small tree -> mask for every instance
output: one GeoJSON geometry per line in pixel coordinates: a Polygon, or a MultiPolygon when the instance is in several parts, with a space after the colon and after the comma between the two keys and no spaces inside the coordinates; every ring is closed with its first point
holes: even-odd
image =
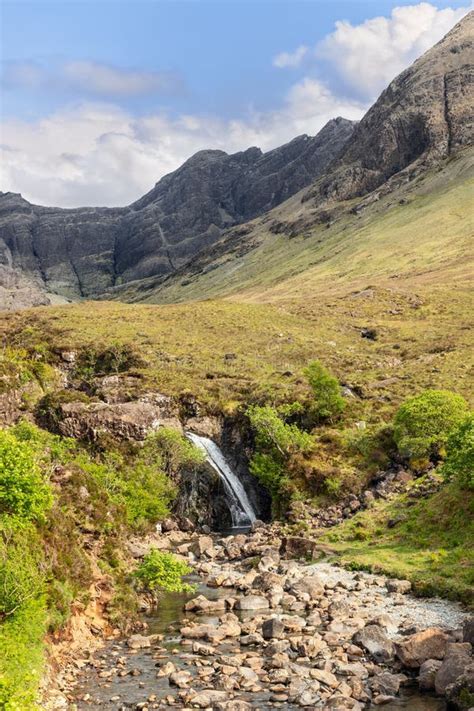
{"type": "Polygon", "coordinates": [[[29,443],[19,441],[9,432],[0,430],[0,514],[6,514],[27,520],[44,520],[47,510],[52,506],[53,498],[50,486],[44,479],[40,469],[35,459],[33,449],[29,443]]]}
{"type": "Polygon", "coordinates": [[[449,391],[426,390],[426,391],[405,401],[398,410],[394,419],[394,439],[401,454],[413,460],[424,460],[443,455],[445,446],[449,435],[452,431],[465,417],[467,410],[467,402],[459,395],[449,391]]]}
{"type": "Polygon", "coordinates": [[[303,371],[312,389],[315,400],[311,408],[312,413],[316,420],[333,420],[340,416],[345,407],[345,401],[341,394],[338,380],[333,376],[329,372],[319,361],[313,361],[303,371]]]}
{"type": "Polygon", "coordinates": [[[141,563],[135,573],[137,579],[148,592],[155,593],[160,591],[175,592],[191,591],[193,587],[182,580],[183,576],[190,573],[192,569],[187,563],[171,553],[160,551],[156,549],[152,549],[149,553],[145,555],[141,563]]]}
{"type": "Polygon", "coordinates": [[[444,475],[448,478],[452,478],[458,481],[461,487],[470,490],[474,490],[474,413],[469,413],[467,417],[452,431],[448,439],[446,447],[446,459],[441,470],[444,475]]]}

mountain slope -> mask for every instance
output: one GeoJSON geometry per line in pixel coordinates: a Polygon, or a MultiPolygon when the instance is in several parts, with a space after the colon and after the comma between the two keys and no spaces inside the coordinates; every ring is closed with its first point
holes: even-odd
{"type": "Polygon", "coordinates": [[[0,194],[0,263],[8,273],[8,281],[13,282],[19,276],[28,277],[37,288],[72,298],[97,295],[117,284],[154,275],[165,275],[173,271],[204,247],[217,241],[225,228],[245,221],[275,206],[314,180],[341,149],[353,130],[353,122],[338,118],[329,122],[316,137],[300,136],[284,146],[263,154],[257,147],[232,155],[219,151],[200,151],[175,172],[163,177],[147,195],[126,208],[96,208],[62,209],[31,205],[19,195],[10,193],[0,194]]]}
{"type": "MultiPolygon", "coordinates": [[[[369,277],[432,267],[433,255],[438,262],[470,258],[466,245],[472,232],[469,205],[472,194],[469,179],[472,174],[472,104],[473,57],[471,37],[474,30],[474,13],[470,13],[440,42],[392,82],[357,126],[339,155],[315,183],[253,222],[228,230],[221,239],[167,279],[149,280],[115,292],[117,298],[156,302],[220,296],[250,289],[257,293],[262,283],[284,292],[283,277],[301,272],[316,262],[322,278],[335,275],[333,253],[346,255],[347,263],[341,257],[335,270],[346,282],[351,271],[350,263],[356,258],[369,277]],[[435,212],[445,191],[453,207],[442,213],[443,232],[438,229],[435,212]],[[419,197],[424,204],[432,200],[425,222],[416,211],[419,197]],[[461,238],[455,242],[452,237],[461,231],[461,238]],[[384,224],[393,225],[386,231],[384,224]]],[[[305,274],[300,281],[308,281],[305,274]]]]}

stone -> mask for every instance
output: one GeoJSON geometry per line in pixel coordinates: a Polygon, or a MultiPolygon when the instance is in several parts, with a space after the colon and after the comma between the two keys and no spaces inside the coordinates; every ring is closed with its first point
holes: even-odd
{"type": "Polygon", "coordinates": [[[445,632],[438,628],[428,628],[409,636],[395,645],[396,654],[403,665],[409,668],[419,668],[423,662],[429,659],[441,659],[444,657],[447,643],[449,639],[445,632]]]}
{"type": "Polygon", "coordinates": [[[184,608],[186,611],[203,613],[217,612],[226,611],[226,600],[222,598],[211,600],[200,594],[198,597],[186,602],[184,608]]]}
{"type": "Polygon", "coordinates": [[[305,559],[313,559],[315,552],[316,541],[307,538],[294,536],[291,536],[283,538],[280,550],[281,555],[286,558],[305,559]]]}
{"type": "Polygon", "coordinates": [[[284,636],[285,626],[284,622],[277,618],[269,618],[263,622],[262,627],[262,634],[263,638],[267,640],[277,638],[275,639],[279,639],[284,636]]]}
{"type": "Polygon", "coordinates": [[[472,654],[472,647],[470,643],[451,643],[447,643],[444,659],[435,677],[435,689],[437,694],[441,695],[445,693],[448,686],[454,683],[467,669],[473,663],[472,654]]]}
{"type": "Polygon", "coordinates": [[[354,635],[353,640],[356,644],[360,645],[378,662],[384,662],[389,661],[394,658],[395,648],[393,642],[387,636],[382,627],[372,624],[365,627],[354,635]]]}
{"type": "Polygon", "coordinates": [[[192,676],[190,672],[183,670],[172,673],[169,677],[169,683],[174,686],[183,689],[188,687],[192,679],[192,676]]]}
{"type": "Polygon", "coordinates": [[[463,624],[463,641],[469,643],[474,646],[474,616],[473,616],[466,619],[463,624]]]}
{"type": "Polygon", "coordinates": [[[145,636],[140,634],[135,634],[130,636],[127,640],[127,645],[130,649],[134,649],[136,650],[140,649],[149,648],[156,642],[156,635],[145,636]]]}
{"type": "Polygon", "coordinates": [[[307,595],[310,601],[317,599],[323,595],[325,589],[323,584],[317,576],[305,576],[295,583],[290,588],[290,592],[298,597],[302,595],[307,595]]]}
{"type": "Polygon", "coordinates": [[[194,707],[206,709],[210,707],[212,708],[219,702],[225,701],[228,694],[227,691],[224,691],[212,689],[207,689],[190,695],[189,702],[194,707]]]}
{"type": "Polygon", "coordinates": [[[428,659],[421,664],[418,679],[419,688],[424,691],[432,691],[435,687],[435,676],[442,664],[442,660],[428,659]]]}
{"type": "Polygon", "coordinates": [[[406,580],[389,579],[386,583],[387,590],[392,593],[406,594],[411,591],[412,586],[410,581],[406,580]]]}
{"type": "Polygon", "coordinates": [[[265,597],[253,595],[249,595],[247,596],[238,598],[235,605],[235,609],[243,611],[246,610],[269,609],[269,601],[265,597]]]}
{"type": "Polygon", "coordinates": [[[400,686],[402,680],[407,678],[402,675],[394,674],[385,671],[377,675],[371,680],[370,687],[375,693],[390,696],[394,696],[398,693],[400,686]]]}

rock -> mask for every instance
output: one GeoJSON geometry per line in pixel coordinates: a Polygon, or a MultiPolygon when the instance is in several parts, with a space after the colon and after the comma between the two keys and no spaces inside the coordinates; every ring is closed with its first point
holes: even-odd
{"type": "Polygon", "coordinates": [[[448,640],[449,639],[445,632],[438,628],[429,628],[414,634],[395,644],[396,654],[404,666],[411,668],[417,668],[421,666],[423,662],[429,659],[442,659],[445,653],[448,640]]]}
{"type": "Polygon", "coordinates": [[[251,533],[255,533],[257,530],[265,527],[265,524],[262,520],[258,519],[257,519],[252,523],[251,528],[251,533]]]}
{"type": "Polygon", "coordinates": [[[130,636],[127,640],[127,646],[132,649],[139,650],[137,649],[150,648],[156,641],[156,635],[145,636],[140,634],[135,634],[130,636]]]}
{"type": "Polygon", "coordinates": [[[395,674],[388,672],[383,672],[377,675],[371,680],[370,687],[375,693],[387,696],[395,696],[398,692],[400,687],[401,681],[407,679],[403,675],[395,674]]]}
{"type": "Polygon", "coordinates": [[[474,616],[465,620],[463,624],[463,641],[469,643],[474,646],[474,616]]]}
{"type": "Polygon", "coordinates": [[[170,684],[179,688],[184,689],[188,687],[192,679],[192,676],[190,672],[183,670],[177,671],[171,674],[169,678],[169,682],[170,684]]]}
{"type": "Polygon", "coordinates": [[[262,634],[263,638],[267,640],[276,638],[277,639],[281,639],[284,635],[285,625],[280,619],[276,618],[269,618],[263,622],[262,627],[262,634]]]}
{"type": "Polygon", "coordinates": [[[235,699],[236,700],[225,701],[219,702],[215,704],[216,711],[252,711],[252,705],[246,701],[235,699]]]}
{"type": "Polygon", "coordinates": [[[200,594],[198,597],[188,601],[183,608],[187,611],[196,612],[204,612],[204,613],[225,611],[226,607],[226,603],[224,599],[220,598],[214,600],[210,600],[200,594]]]}
{"type": "Polygon", "coordinates": [[[212,689],[208,689],[206,690],[191,694],[188,702],[194,707],[202,708],[206,709],[215,707],[217,703],[225,701],[228,695],[227,691],[216,690],[212,689]]]}
{"type": "Polygon", "coordinates": [[[211,536],[200,535],[195,543],[194,542],[193,550],[198,557],[212,557],[215,555],[214,542],[211,536]]]}
{"type": "Polygon", "coordinates": [[[325,590],[324,585],[318,577],[314,576],[305,576],[295,583],[290,588],[290,592],[298,597],[302,595],[307,595],[311,601],[317,599],[323,595],[325,590]]]}
{"type": "MultiPolygon", "coordinates": [[[[42,292],[47,290],[68,298],[88,297],[103,293],[116,285],[172,273],[199,252],[204,244],[211,246],[219,241],[224,230],[259,216],[311,183],[335,156],[354,129],[355,123],[338,117],[330,121],[315,137],[301,136],[264,154],[256,147],[230,155],[220,150],[202,150],[190,158],[177,170],[160,179],[150,192],[129,206],[121,208],[82,208],[66,210],[33,205],[14,192],[0,193],[0,262],[13,274],[0,282],[7,285],[6,294],[17,295],[10,305],[6,295],[4,300],[10,308],[37,303],[50,303],[42,292]],[[26,266],[12,269],[9,264],[26,266]]],[[[243,227],[243,235],[252,229],[243,227]]]]}
{"type": "Polygon", "coordinates": [[[435,687],[435,676],[442,664],[441,660],[429,659],[421,664],[419,673],[418,682],[420,689],[424,691],[432,691],[435,687]]]}
{"type": "Polygon", "coordinates": [[[458,678],[446,690],[446,695],[449,706],[453,711],[466,711],[466,709],[472,711],[474,702],[474,664],[470,664],[458,678]]]}
{"type": "Polygon", "coordinates": [[[468,643],[447,643],[444,659],[435,677],[435,689],[437,694],[441,695],[445,693],[448,686],[454,683],[467,669],[473,663],[472,656],[472,646],[468,643]]]}
{"type": "Polygon", "coordinates": [[[170,426],[176,429],[181,429],[175,404],[172,399],[161,395],[157,395],[148,402],[143,398],[139,401],[113,403],[95,402],[88,403],[79,401],[62,403],[59,407],[57,427],[63,436],[95,441],[100,434],[107,434],[119,440],[129,440],[140,441],[145,439],[148,434],[162,426],[170,426]]]}
{"type": "Polygon", "coordinates": [[[163,532],[167,532],[174,531],[179,529],[178,523],[172,519],[170,518],[165,518],[161,523],[162,530],[163,532]]]}
{"type": "Polygon", "coordinates": [[[385,662],[393,659],[395,650],[393,642],[387,636],[383,628],[377,625],[368,625],[356,633],[353,638],[354,642],[362,646],[378,662],[385,662]]]}
{"type": "Polygon", "coordinates": [[[386,584],[387,590],[392,593],[406,594],[411,591],[412,586],[410,581],[406,580],[389,579],[386,584]]]}
{"type": "Polygon", "coordinates": [[[235,607],[238,610],[248,610],[269,609],[269,603],[267,599],[261,596],[251,595],[243,597],[239,597],[236,602],[235,607]]]}
{"type": "Polygon", "coordinates": [[[304,559],[313,559],[315,552],[316,541],[302,537],[290,536],[283,538],[280,550],[281,555],[287,558],[304,559]]]}

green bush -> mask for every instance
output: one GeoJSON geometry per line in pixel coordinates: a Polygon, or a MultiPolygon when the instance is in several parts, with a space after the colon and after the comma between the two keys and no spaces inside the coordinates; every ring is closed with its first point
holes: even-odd
{"type": "Polygon", "coordinates": [[[334,420],[344,411],[345,405],[345,401],[341,394],[338,380],[333,376],[329,372],[319,361],[312,361],[303,372],[307,378],[314,395],[315,400],[311,407],[311,412],[317,421],[326,420],[334,420]]]}
{"type": "Polygon", "coordinates": [[[44,479],[35,457],[34,450],[30,443],[17,440],[13,434],[5,430],[0,432],[0,514],[12,515],[27,520],[44,520],[47,512],[53,501],[52,491],[49,485],[44,479]]]}
{"type": "Polygon", "coordinates": [[[148,465],[156,464],[158,463],[168,476],[176,476],[182,468],[195,468],[204,462],[206,458],[205,453],[198,448],[178,431],[170,428],[163,427],[148,436],[140,453],[140,461],[148,465]]]}
{"type": "Polygon", "coordinates": [[[313,446],[313,441],[311,435],[301,430],[294,424],[288,424],[283,420],[278,411],[269,406],[252,406],[248,408],[247,413],[251,424],[256,433],[256,444],[259,449],[266,449],[273,450],[281,457],[286,458],[294,453],[305,453],[310,451],[313,446]]]}
{"type": "Polygon", "coordinates": [[[398,410],[394,419],[394,439],[401,454],[413,460],[422,460],[442,456],[449,434],[465,417],[467,410],[467,403],[461,396],[449,391],[426,390],[426,391],[405,401],[398,410]]]}
{"type": "Polygon", "coordinates": [[[452,478],[459,482],[460,486],[465,489],[474,490],[474,413],[470,413],[451,433],[448,439],[446,447],[446,459],[442,467],[442,472],[448,479],[452,478]]]}
{"type": "Polygon", "coordinates": [[[0,616],[7,616],[13,614],[29,600],[36,598],[44,592],[45,582],[43,552],[39,536],[31,523],[22,523],[5,517],[0,525],[0,616]]]}
{"type": "Polygon", "coordinates": [[[281,462],[276,461],[271,454],[256,452],[253,456],[250,463],[250,471],[268,490],[274,499],[279,495],[282,488],[286,484],[285,469],[281,462]]]}
{"type": "Polygon", "coordinates": [[[135,573],[135,577],[141,584],[145,590],[155,593],[160,591],[175,592],[191,591],[193,587],[182,580],[183,576],[189,574],[192,570],[188,564],[171,553],[160,551],[156,549],[152,549],[144,558],[135,573]]]}
{"type": "Polygon", "coordinates": [[[38,686],[43,672],[44,662],[43,640],[46,629],[46,613],[44,601],[40,598],[28,601],[16,614],[9,617],[0,625],[0,710],[5,711],[37,711],[38,686]]]}

